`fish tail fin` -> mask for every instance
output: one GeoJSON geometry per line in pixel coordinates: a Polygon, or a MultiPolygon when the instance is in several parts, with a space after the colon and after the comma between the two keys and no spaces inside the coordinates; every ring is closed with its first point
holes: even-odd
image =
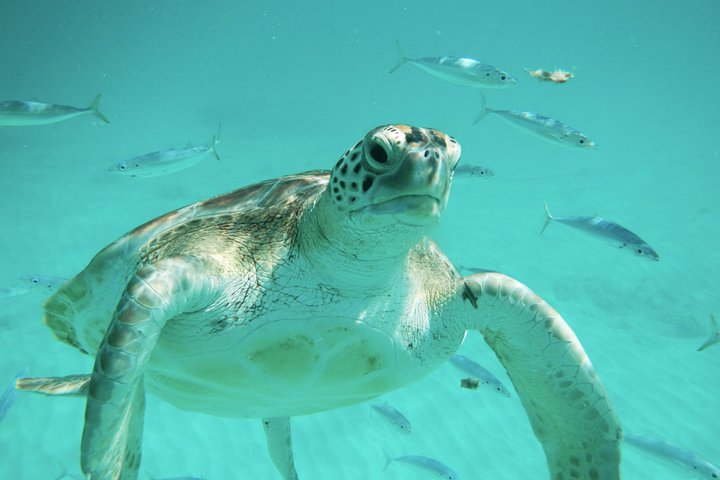
{"type": "Polygon", "coordinates": [[[708,339],[696,350],[701,351],[716,343],[720,343],[720,332],[718,327],[718,323],[713,314],[710,314],[710,335],[708,339]]]}
{"type": "Polygon", "coordinates": [[[477,117],[473,123],[473,125],[478,123],[481,120],[487,115],[487,113],[491,111],[492,110],[488,108],[487,104],[487,100],[485,96],[481,91],[480,93],[480,101],[481,99],[480,108],[481,106],[480,111],[477,117]]]}
{"type": "Polygon", "coordinates": [[[99,105],[101,97],[101,94],[97,94],[90,106],[88,108],[93,114],[105,123],[108,124],[110,123],[108,119],[99,110],[99,105]]]}
{"type": "Polygon", "coordinates": [[[393,460],[389,453],[385,450],[383,450],[384,457],[385,463],[384,462],[383,472],[387,470],[392,462],[393,460]]]}
{"type": "Polygon", "coordinates": [[[543,226],[540,233],[542,234],[553,220],[554,220],[554,218],[550,212],[546,202],[544,202],[546,216],[544,225],[543,226]]]}
{"type": "Polygon", "coordinates": [[[409,57],[406,56],[403,50],[399,41],[400,40],[396,40],[396,45],[398,53],[399,59],[396,65],[391,69],[389,73],[393,73],[394,72],[402,66],[409,61],[409,57]]]}
{"type": "Polygon", "coordinates": [[[214,157],[219,161],[220,157],[216,150],[216,147],[220,141],[221,127],[221,122],[218,127],[218,131],[217,132],[212,138],[210,142],[211,147],[211,151],[214,157]]]}

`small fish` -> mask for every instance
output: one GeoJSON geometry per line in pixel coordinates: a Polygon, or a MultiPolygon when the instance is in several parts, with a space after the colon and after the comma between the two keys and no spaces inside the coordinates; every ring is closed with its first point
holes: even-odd
{"type": "Polygon", "coordinates": [[[390,71],[391,74],[407,63],[413,64],[422,70],[438,78],[454,83],[477,88],[504,88],[511,87],[517,84],[517,80],[507,73],[498,69],[492,65],[486,64],[474,59],[449,56],[437,57],[410,58],[406,56],[399,42],[395,40],[400,58],[398,62],[390,71]]]}
{"type": "Polygon", "coordinates": [[[391,424],[404,434],[410,434],[412,431],[412,427],[408,419],[397,409],[386,402],[381,403],[383,404],[373,404],[370,406],[391,424]]]}
{"type": "Polygon", "coordinates": [[[71,119],[89,113],[94,115],[106,124],[111,122],[99,111],[100,94],[98,94],[88,108],[79,108],[70,106],[38,102],[15,100],[0,102],[0,126],[22,126],[43,125],[55,123],[71,119]]]}
{"type": "Polygon", "coordinates": [[[461,177],[469,177],[481,179],[482,178],[488,178],[494,176],[494,172],[490,169],[485,167],[462,164],[456,167],[454,174],[461,177]]]}
{"type": "Polygon", "coordinates": [[[710,335],[706,341],[699,347],[697,351],[701,351],[715,344],[720,343],[720,329],[714,315],[710,314],[710,335]]]}
{"type": "Polygon", "coordinates": [[[481,110],[477,118],[472,124],[476,124],[490,112],[497,115],[510,124],[535,135],[543,139],[569,148],[584,149],[591,149],[596,148],[596,144],[585,135],[578,131],[556,120],[536,113],[507,110],[497,110],[489,108],[485,96],[481,94],[481,110]]]}
{"type": "Polygon", "coordinates": [[[54,291],[68,280],[66,277],[44,276],[36,276],[30,276],[20,277],[20,280],[33,289],[50,292],[54,291]]]}
{"type": "Polygon", "coordinates": [[[656,261],[659,261],[660,257],[654,249],[643,240],[635,234],[627,229],[613,222],[597,216],[579,216],[557,217],[552,216],[546,202],[545,205],[546,219],[541,232],[542,234],[552,221],[555,221],[578,229],[584,232],[610,241],[618,247],[630,251],[637,256],[656,261]]]}
{"type": "Polygon", "coordinates": [[[574,77],[573,72],[569,71],[558,69],[552,71],[548,71],[541,69],[533,70],[525,69],[529,75],[541,81],[547,81],[558,84],[565,83],[574,77]]]}
{"type": "Polygon", "coordinates": [[[14,403],[17,397],[17,392],[15,384],[18,378],[27,377],[29,374],[29,368],[26,367],[15,375],[13,379],[4,391],[2,397],[0,397],[0,421],[1,423],[14,403]]]}
{"type": "Polygon", "coordinates": [[[112,173],[132,177],[155,177],[165,175],[186,169],[198,163],[205,158],[207,154],[211,154],[220,161],[216,148],[220,138],[220,127],[217,134],[213,136],[209,143],[190,146],[184,148],[163,150],[141,155],[115,165],[108,170],[112,173]]]}
{"type": "Polygon", "coordinates": [[[387,459],[385,469],[387,469],[392,462],[397,462],[406,464],[414,467],[419,470],[432,473],[437,477],[447,480],[459,480],[460,478],[458,474],[448,466],[434,459],[428,457],[417,455],[411,455],[407,456],[404,456],[392,458],[387,455],[387,459]]]}
{"type": "Polygon", "coordinates": [[[467,267],[462,265],[458,265],[458,270],[468,272],[472,274],[477,273],[497,273],[497,270],[481,268],[477,267],[467,267]]]}
{"type": "Polygon", "coordinates": [[[639,448],[662,459],[671,461],[698,474],[700,478],[709,479],[720,479],[720,468],[692,452],[685,450],[658,437],[639,435],[634,435],[625,433],[623,436],[624,441],[629,444],[639,448]]]}
{"type": "Polygon", "coordinates": [[[512,397],[510,392],[499,379],[486,369],[470,359],[462,355],[455,354],[450,357],[450,361],[454,366],[478,379],[482,384],[491,386],[493,390],[502,395],[508,397],[512,397]]]}

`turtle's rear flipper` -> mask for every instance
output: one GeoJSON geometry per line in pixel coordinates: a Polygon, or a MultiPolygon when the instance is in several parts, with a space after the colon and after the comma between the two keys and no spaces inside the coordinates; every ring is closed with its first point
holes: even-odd
{"type": "Polygon", "coordinates": [[[290,417],[262,418],[263,425],[266,434],[268,450],[272,460],[284,480],[298,480],[298,476],[295,469],[292,446],[290,424],[290,417]]]}
{"type": "Polygon", "coordinates": [[[137,478],[140,463],[144,410],[143,371],[164,326],[178,314],[206,307],[214,298],[213,293],[217,280],[208,275],[209,266],[191,257],[175,257],[162,260],[139,269],[128,285],[119,302],[96,357],[94,368],[88,387],[86,412],[81,451],[81,463],[84,474],[91,480],[133,480],[137,478]]]}
{"type": "Polygon", "coordinates": [[[86,396],[91,375],[87,374],[81,374],[79,375],[71,375],[63,377],[32,377],[18,378],[16,381],[16,389],[31,392],[54,396],[86,396]]]}

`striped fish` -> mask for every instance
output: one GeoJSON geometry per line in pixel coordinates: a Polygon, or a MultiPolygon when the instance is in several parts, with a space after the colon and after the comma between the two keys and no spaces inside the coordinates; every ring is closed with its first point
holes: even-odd
{"type": "Polygon", "coordinates": [[[482,384],[490,386],[495,392],[507,397],[512,397],[510,392],[499,379],[486,369],[472,360],[462,355],[455,354],[450,357],[450,361],[454,366],[478,379],[482,384]]]}
{"type": "Polygon", "coordinates": [[[466,177],[479,179],[488,178],[494,176],[494,172],[490,169],[485,167],[463,164],[456,166],[454,172],[454,176],[459,177],[466,177]]]}
{"type": "Polygon", "coordinates": [[[661,459],[670,461],[686,469],[696,473],[700,478],[707,479],[720,479],[720,468],[692,452],[685,450],[658,437],[639,435],[635,435],[624,433],[623,440],[629,444],[653,455],[661,459]]]}
{"type": "Polygon", "coordinates": [[[195,165],[211,154],[220,161],[216,148],[220,138],[220,127],[217,134],[213,136],[209,143],[196,145],[178,149],[174,148],[141,155],[112,166],[109,171],[115,174],[132,177],[157,177],[180,171],[195,165]]]}
{"type": "Polygon", "coordinates": [[[511,87],[517,84],[517,80],[507,73],[493,66],[474,59],[449,56],[436,57],[410,58],[406,56],[399,42],[396,41],[400,61],[390,70],[391,74],[405,64],[409,63],[436,77],[449,82],[476,88],[504,88],[511,87]]]}
{"type": "Polygon", "coordinates": [[[391,458],[388,455],[385,470],[393,462],[401,463],[412,466],[417,470],[434,474],[437,478],[441,478],[447,480],[459,480],[460,478],[458,474],[448,466],[439,461],[429,457],[418,455],[409,455],[391,458]]]}
{"type": "Polygon", "coordinates": [[[508,123],[522,130],[532,134],[540,138],[565,147],[577,149],[592,149],[596,147],[595,143],[582,133],[557,120],[536,113],[528,112],[522,112],[511,110],[496,110],[487,106],[487,101],[484,95],[481,94],[481,110],[477,118],[472,124],[476,124],[481,120],[489,113],[494,113],[508,123]]]}
{"type": "Polygon", "coordinates": [[[32,288],[37,290],[51,292],[56,290],[60,286],[65,283],[68,279],[64,277],[44,276],[35,275],[33,276],[20,277],[20,279],[32,288]]]}
{"type": "Polygon", "coordinates": [[[105,123],[109,123],[109,121],[99,110],[100,94],[98,94],[88,108],[81,108],[70,106],[30,101],[15,100],[0,102],[0,126],[28,126],[52,124],[71,119],[86,114],[91,114],[95,116],[105,123]]]}
{"type": "Polygon", "coordinates": [[[659,256],[653,248],[638,236],[632,232],[616,223],[597,216],[579,216],[557,217],[553,216],[550,212],[546,202],[545,204],[546,219],[541,232],[542,234],[551,222],[555,221],[575,228],[596,237],[608,240],[619,248],[630,251],[637,256],[649,259],[655,261],[659,261],[659,256]]]}
{"type": "Polygon", "coordinates": [[[384,402],[380,404],[372,404],[371,407],[403,434],[410,434],[412,431],[412,427],[408,419],[397,409],[387,402],[384,402]]]}

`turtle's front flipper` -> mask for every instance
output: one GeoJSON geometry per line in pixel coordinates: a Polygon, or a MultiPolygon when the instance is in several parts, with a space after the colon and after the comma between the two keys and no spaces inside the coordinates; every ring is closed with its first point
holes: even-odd
{"type": "Polygon", "coordinates": [[[81,453],[81,463],[84,474],[91,480],[136,480],[140,461],[144,405],[143,370],[166,323],[178,314],[203,308],[212,301],[215,280],[206,273],[206,268],[201,262],[188,257],[176,257],[162,260],[141,268],[131,280],[122,296],[97,354],[91,379],[89,384],[81,453]]]}
{"type": "Polygon", "coordinates": [[[296,472],[294,463],[291,436],[290,421],[290,417],[270,417],[262,420],[267,440],[268,451],[276,467],[282,476],[284,480],[298,480],[298,476],[296,472]]]}
{"type": "Polygon", "coordinates": [[[621,427],[606,393],[578,339],[560,315],[544,301],[521,283],[499,273],[479,273],[467,277],[459,282],[457,292],[463,303],[461,316],[468,319],[468,326],[479,330],[504,366],[524,406],[536,435],[543,445],[552,479],[620,480],[620,453],[621,427]]]}

